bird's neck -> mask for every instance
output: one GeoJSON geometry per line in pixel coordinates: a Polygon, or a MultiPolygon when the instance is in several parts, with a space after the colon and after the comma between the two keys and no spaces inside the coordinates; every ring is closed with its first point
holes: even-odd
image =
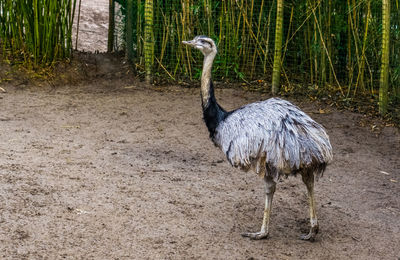
{"type": "Polygon", "coordinates": [[[214,52],[207,55],[204,57],[202,74],[201,79],[201,91],[202,105],[203,109],[207,107],[209,104],[212,95],[213,96],[214,95],[214,91],[211,76],[212,67],[214,59],[216,55],[214,52]]]}
{"type": "Polygon", "coordinates": [[[222,120],[224,120],[228,113],[221,107],[219,105],[216,100],[214,93],[214,89],[211,77],[212,64],[215,57],[216,53],[212,53],[204,57],[203,70],[201,80],[201,93],[203,113],[203,118],[209,131],[211,139],[214,139],[215,131],[218,126],[222,120]]]}

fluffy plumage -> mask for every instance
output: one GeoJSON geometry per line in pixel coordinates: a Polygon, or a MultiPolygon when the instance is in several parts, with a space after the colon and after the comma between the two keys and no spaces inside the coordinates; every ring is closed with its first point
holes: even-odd
{"type": "Polygon", "coordinates": [[[272,98],[267,100],[246,105],[233,111],[227,112],[216,102],[211,75],[212,63],[218,51],[213,40],[205,36],[196,36],[193,40],[182,42],[199,50],[204,54],[203,70],[201,80],[201,92],[203,116],[211,138],[215,145],[221,148],[231,165],[246,171],[252,170],[264,178],[266,197],[263,222],[260,232],[250,233],[245,233],[241,235],[255,239],[267,238],[272,201],[277,181],[281,176],[300,173],[308,191],[310,207],[310,218],[311,228],[309,233],[300,237],[305,240],[313,240],[318,232],[318,225],[315,207],[314,190],[314,177],[320,176],[324,171],[327,165],[332,159],[332,148],[327,134],[324,128],[313,120],[296,106],[287,101],[277,98],[272,98]]]}
{"type": "Polygon", "coordinates": [[[264,170],[260,166],[265,162],[272,171],[268,172],[276,181],[283,174],[291,174],[305,168],[315,168],[318,175],[325,169],[325,165],[332,160],[332,150],[328,136],[322,126],[313,120],[296,106],[287,101],[277,98],[272,98],[267,100],[246,105],[238,109],[226,114],[225,118],[219,122],[212,137],[213,142],[222,149],[231,165],[246,170],[253,169],[258,175],[264,175],[264,170]]]}

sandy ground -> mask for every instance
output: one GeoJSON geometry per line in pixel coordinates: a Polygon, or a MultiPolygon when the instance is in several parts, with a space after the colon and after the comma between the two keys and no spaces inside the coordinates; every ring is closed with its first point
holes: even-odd
{"type": "MultiPolygon", "coordinates": [[[[269,240],[254,241],[240,237],[242,231],[255,231],[260,228],[264,204],[263,182],[255,174],[242,172],[229,166],[220,150],[212,145],[202,121],[198,88],[162,87],[146,88],[139,82],[103,77],[80,84],[60,87],[31,87],[11,82],[2,86],[7,92],[0,95],[0,259],[284,259],[398,259],[400,239],[400,133],[394,127],[385,127],[378,132],[372,131],[370,125],[362,126],[365,119],[363,115],[339,111],[313,103],[293,101],[326,127],[333,145],[335,159],[315,187],[321,231],[314,243],[299,240],[299,235],[308,230],[308,206],[305,187],[299,178],[290,178],[279,182],[274,200],[269,240]]],[[[221,104],[229,109],[269,96],[230,89],[216,89],[221,104]]]]}
{"type": "MultiPolygon", "coordinates": [[[[247,240],[239,235],[242,231],[255,231],[260,228],[264,204],[263,183],[255,174],[242,172],[229,166],[221,152],[212,145],[202,121],[198,88],[164,87],[143,87],[140,82],[124,80],[122,70],[103,56],[76,68],[77,76],[83,69],[86,80],[71,75],[65,77],[65,82],[76,82],[60,87],[31,87],[29,81],[18,79],[1,85],[7,92],[0,91],[0,259],[400,259],[400,135],[398,129],[391,127],[377,127],[362,115],[334,109],[305,101],[293,101],[326,127],[333,145],[335,160],[315,186],[321,232],[314,243],[299,240],[299,235],[308,231],[308,205],[305,187],[299,178],[289,178],[278,184],[274,200],[269,239],[260,241],[247,240]]],[[[105,51],[107,30],[107,1],[83,0],[82,18],[79,50],[105,51]]],[[[269,96],[235,89],[217,89],[216,93],[222,106],[231,109],[269,96]]]]}

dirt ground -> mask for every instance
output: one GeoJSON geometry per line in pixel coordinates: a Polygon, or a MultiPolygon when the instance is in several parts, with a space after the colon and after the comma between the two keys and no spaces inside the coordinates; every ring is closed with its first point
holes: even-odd
{"type": "MultiPolygon", "coordinates": [[[[178,86],[148,87],[126,75],[127,66],[117,67],[111,57],[96,55],[86,63],[76,65],[73,72],[60,76],[58,84],[34,84],[22,76],[9,81],[8,68],[0,67],[0,259],[400,259],[400,133],[397,129],[354,113],[336,110],[321,104],[298,100],[291,100],[327,128],[334,150],[335,160],[316,184],[317,212],[320,223],[320,233],[314,243],[299,240],[299,235],[308,231],[308,205],[305,187],[299,178],[289,178],[278,184],[274,199],[269,239],[260,241],[252,241],[239,236],[242,231],[257,231],[261,225],[264,203],[263,183],[255,174],[242,172],[229,166],[224,156],[208,139],[208,133],[202,121],[198,88],[183,88],[178,86]]],[[[78,50],[93,51],[106,51],[108,0],[82,0],[78,50]]],[[[217,89],[216,93],[220,103],[230,110],[248,102],[269,98],[264,94],[247,92],[237,89],[217,89]]]]}
{"type": "MultiPolygon", "coordinates": [[[[103,57],[101,62],[84,63],[87,68],[87,80],[71,75],[64,81],[81,83],[35,86],[28,81],[18,78],[2,83],[0,93],[0,259],[350,259],[400,259],[400,135],[397,128],[377,124],[360,114],[343,111],[305,100],[291,100],[327,128],[334,150],[334,161],[316,185],[317,211],[320,223],[320,233],[314,243],[299,240],[299,235],[308,231],[308,205],[305,187],[299,178],[288,178],[278,184],[273,206],[269,240],[253,241],[239,236],[242,231],[257,231],[261,225],[264,203],[263,183],[256,174],[243,172],[229,166],[222,153],[211,143],[202,120],[198,88],[183,88],[178,86],[146,87],[137,80],[128,80],[103,57]],[[110,75],[110,68],[116,69],[110,75]]],[[[250,102],[268,98],[266,94],[248,92],[238,89],[217,89],[216,96],[225,108],[231,109],[250,102]]],[[[77,75],[84,69],[76,67],[77,75]]]]}

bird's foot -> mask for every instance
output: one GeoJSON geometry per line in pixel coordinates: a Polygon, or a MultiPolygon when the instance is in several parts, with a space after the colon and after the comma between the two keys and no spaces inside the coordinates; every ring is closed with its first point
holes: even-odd
{"type": "Polygon", "coordinates": [[[315,238],[319,230],[318,226],[313,226],[315,227],[311,227],[309,234],[304,234],[300,236],[300,239],[303,240],[307,240],[311,242],[315,241],[315,238]]]}
{"type": "Polygon", "coordinates": [[[268,237],[268,232],[262,231],[253,233],[249,232],[242,233],[240,234],[244,237],[248,237],[253,240],[259,240],[264,239],[268,237]]]}

